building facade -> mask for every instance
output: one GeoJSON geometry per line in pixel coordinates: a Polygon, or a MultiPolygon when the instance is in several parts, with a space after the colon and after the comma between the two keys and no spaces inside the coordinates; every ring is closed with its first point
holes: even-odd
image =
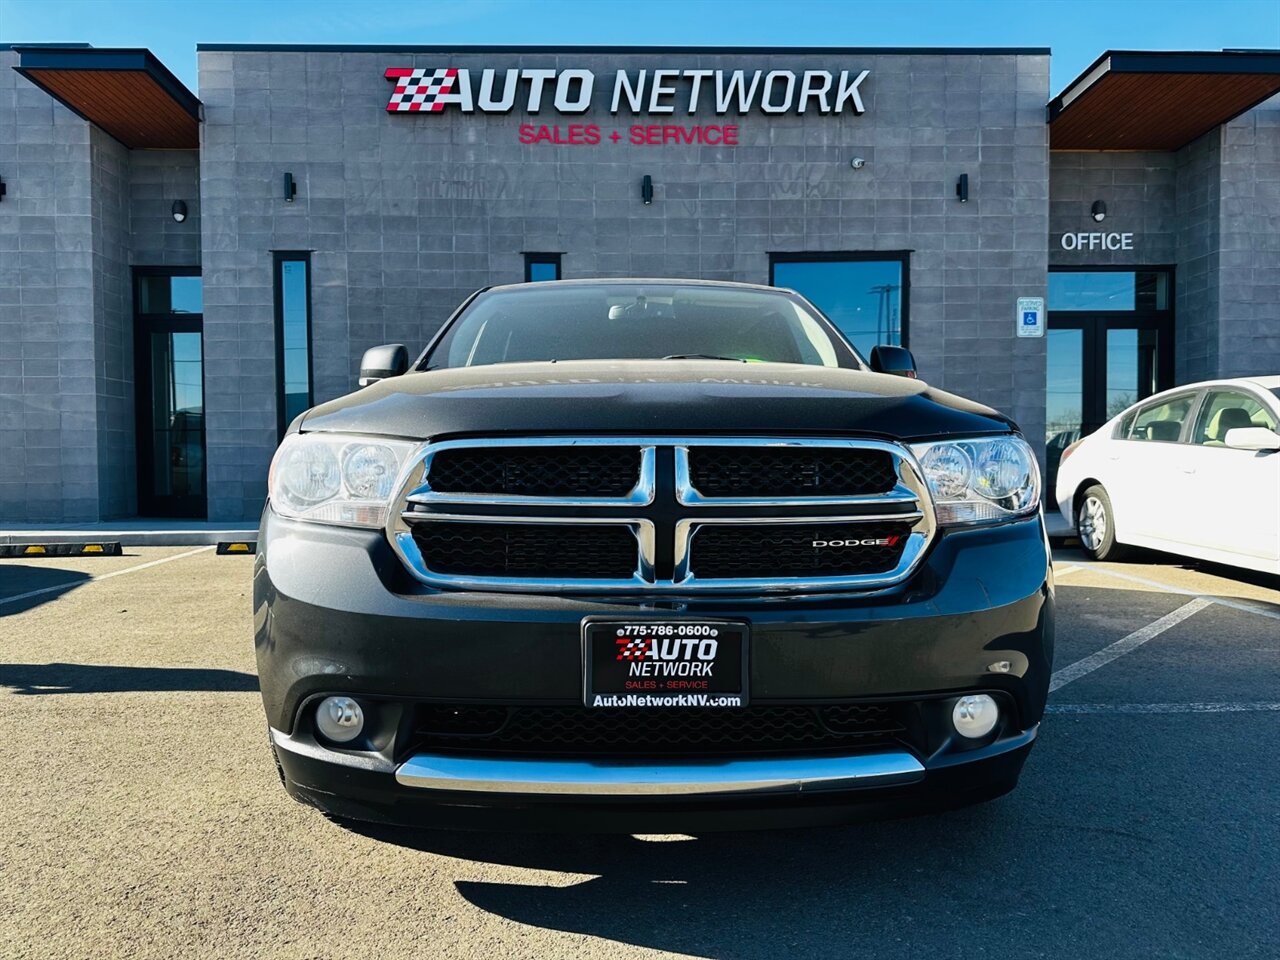
{"type": "Polygon", "coordinates": [[[1280,56],[1261,54],[1108,54],[1050,103],[1048,50],[363,48],[200,46],[198,99],[145,51],[29,46],[0,52],[0,521],[76,522],[144,515],[250,520],[262,509],[268,460],[296,412],[354,389],[359,357],[368,346],[399,341],[418,351],[466,296],[484,285],[559,277],[688,276],[795,286],[822,307],[864,353],[878,341],[909,345],[925,380],[1009,412],[1052,462],[1063,444],[1127,403],[1179,381],[1280,371],[1280,104],[1280,56]]]}

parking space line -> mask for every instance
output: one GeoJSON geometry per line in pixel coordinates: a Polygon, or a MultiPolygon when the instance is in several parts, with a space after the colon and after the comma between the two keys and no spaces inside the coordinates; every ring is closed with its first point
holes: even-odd
{"type": "Polygon", "coordinates": [[[102,581],[115,577],[147,569],[162,564],[181,559],[214,549],[213,545],[200,547],[180,554],[162,558],[108,573],[92,576],[82,581],[73,581],[59,585],[51,586],[8,597],[0,597],[0,605],[17,602],[34,597],[51,593],[64,592],[71,588],[102,581]]]}
{"type": "Polygon", "coordinates": [[[1082,568],[1077,565],[1069,565],[1061,568],[1055,567],[1054,571],[1055,578],[1059,578],[1077,572],[1082,568]]]}
{"type": "Polygon", "coordinates": [[[1185,620],[1212,603],[1209,599],[1197,597],[1166,615],[1131,633],[1098,651],[1053,673],[1049,688],[1052,692],[1092,672],[1139,647],[1148,641],[1185,620]]]}
{"type": "Polygon", "coordinates": [[[1259,712],[1280,712],[1280,702],[1242,702],[1232,703],[1210,702],[1192,702],[1188,703],[1140,703],[1118,704],[1094,703],[1066,704],[1051,704],[1046,707],[1046,712],[1064,714],[1169,714],[1259,712]]]}
{"type": "Polygon", "coordinates": [[[1113,570],[1106,569],[1094,563],[1083,563],[1078,567],[1097,574],[1157,588],[1167,593],[1197,598],[1238,611],[1250,613],[1272,619],[1280,620],[1280,612],[1273,611],[1225,598],[1208,596],[1198,592],[1166,584],[1146,578],[1113,570]]]}

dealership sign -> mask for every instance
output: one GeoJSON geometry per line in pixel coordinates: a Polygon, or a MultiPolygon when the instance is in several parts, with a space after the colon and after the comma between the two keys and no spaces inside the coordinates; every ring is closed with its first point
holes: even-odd
{"type": "MultiPolygon", "coordinates": [[[[870,71],[657,69],[631,72],[621,70],[600,80],[608,86],[611,115],[626,110],[633,114],[692,115],[707,109],[719,115],[759,112],[766,114],[864,114],[865,108],[861,88],[870,71]]],[[[506,113],[518,107],[529,114],[537,114],[548,106],[558,114],[579,115],[588,112],[598,81],[593,71],[582,69],[528,69],[406,68],[392,67],[383,75],[395,85],[386,109],[390,112],[442,113],[449,109],[462,113],[506,113]]]]}

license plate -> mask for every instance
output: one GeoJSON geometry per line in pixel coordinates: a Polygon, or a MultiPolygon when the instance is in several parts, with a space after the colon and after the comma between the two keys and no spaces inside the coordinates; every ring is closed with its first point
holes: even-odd
{"type": "Polygon", "coordinates": [[[729,708],[747,706],[748,624],[729,621],[685,620],[624,621],[587,619],[583,621],[584,701],[587,707],[696,708],[706,707],[729,708]]]}

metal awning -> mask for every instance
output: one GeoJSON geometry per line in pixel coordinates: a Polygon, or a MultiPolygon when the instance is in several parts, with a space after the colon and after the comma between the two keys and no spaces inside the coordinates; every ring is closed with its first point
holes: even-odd
{"type": "Polygon", "coordinates": [[[14,69],[78,115],[97,126],[129,148],[199,148],[200,101],[147,49],[105,49],[14,45],[19,61],[14,69]]]}
{"type": "Polygon", "coordinates": [[[1280,92],[1280,51],[1164,52],[1107,51],[1048,105],[1051,150],[1176,150],[1280,92]]]}

